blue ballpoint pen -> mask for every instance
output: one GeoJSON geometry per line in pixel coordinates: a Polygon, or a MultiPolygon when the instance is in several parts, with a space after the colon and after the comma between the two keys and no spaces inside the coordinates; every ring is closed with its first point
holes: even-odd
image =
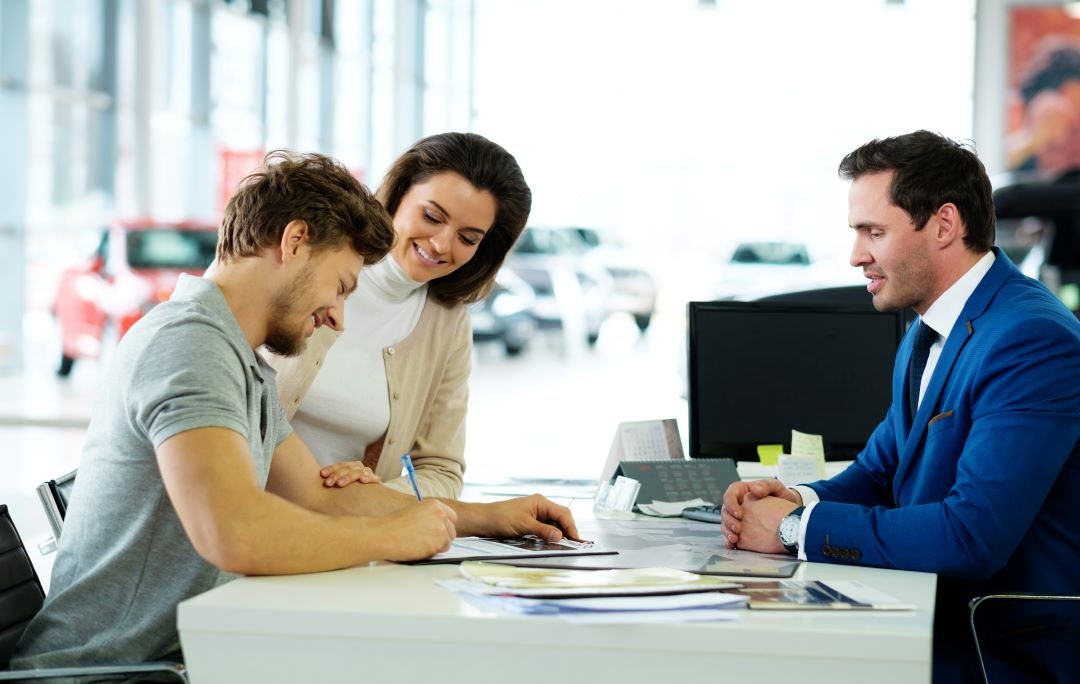
{"type": "Polygon", "coordinates": [[[401,458],[401,462],[407,477],[419,502],[423,500],[416,476],[415,470],[409,453],[404,453],[401,458]]]}

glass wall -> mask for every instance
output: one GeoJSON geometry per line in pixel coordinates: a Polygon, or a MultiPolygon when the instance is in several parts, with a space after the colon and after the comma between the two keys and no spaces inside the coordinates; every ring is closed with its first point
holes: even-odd
{"type": "Polygon", "coordinates": [[[0,344],[0,367],[18,367],[21,361],[12,349],[51,359],[59,353],[50,309],[61,269],[87,260],[107,223],[137,219],[215,222],[236,183],[260,162],[266,151],[279,147],[336,155],[365,182],[382,173],[372,170],[376,139],[387,141],[380,154],[390,156],[396,138],[412,140],[419,134],[419,123],[401,131],[393,90],[377,90],[376,67],[391,77],[395,72],[393,45],[401,42],[417,44],[417,21],[398,27],[399,4],[422,8],[423,3],[388,0],[39,0],[4,3],[0,40],[5,58],[0,76],[6,124],[0,136],[7,150],[24,151],[7,159],[12,175],[26,184],[23,192],[6,183],[13,200],[5,203],[25,258],[11,249],[5,255],[7,273],[26,264],[16,279],[25,289],[10,288],[12,324],[0,344]],[[381,45],[390,47],[390,59],[380,65],[376,59],[375,22],[380,16],[389,26],[381,45]],[[384,123],[384,136],[371,135],[375,118],[384,123]]]}
{"type": "Polygon", "coordinates": [[[602,459],[617,421],[684,415],[685,302],[862,280],[847,260],[846,185],[835,177],[842,154],[871,138],[926,128],[960,139],[973,134],[974,2],[840,0],[826,5],[790,0],[665,0],[13,0],[0,1],[0,134],[9,167],[0,188],[0,244],[4,244],[5,309],[23,330],[0,318],[0,367],[22,349],[28,367],[54,369],[60,347],[50,308],[61,270],[90,256],[106,223],[138,217],[215,222],[234,186],[269,150],[282,147],[330,153],[375,187],[393,158],[422,135],[449,130],[474,130],[502,144],[517,157],[534,192],[532,225],[558,232],[534,237],[533,245],[610,246],[605,259],[570,274],[529,274],[535,303],[555,298],[562,329],[539,331],[529,347],[477,345],[470,430],[470,478],[529,467],[579,475],[591,471],[579,452],[602,459]],[[797,260],[751,267],[734,256],[798,255],[797,260]],[[532,437],[510,460],[503,453],[507,432],[532,437]],[[555,428],[536,435],[536,416],[555,428]]]}

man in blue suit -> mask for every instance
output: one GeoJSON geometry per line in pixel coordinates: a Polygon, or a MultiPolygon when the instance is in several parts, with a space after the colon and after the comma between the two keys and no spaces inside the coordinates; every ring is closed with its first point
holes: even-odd
{"type": "MultiPolygon", "coordinates": [[[[849,222],[856,235],[850,263],[863,269],[877,310],[912,308],[920,315],[896,352],[890,408],[853,465],[832,479],[788,489],[775,480],[733,484],[724,496],[724,535],[729,545],[764,552],[792,552],[805,559],[939,573],[934,646],[934,680],[955,681],[978,672],[973,663],[974,646],[966,626],[968,600],[977,595],[1006,592],[1080,595],[1080,505],[1070,499],[1080,491],[1080,323],[1042,284],[1023,275],[994,244],[994,212],[987,172],[972,151],[935,133],[922,131],[867,143],[843,158],[838,172],[850,181],[849,222]]],[[[1042,603],[989,628],[999,669],[1010,681],[1030,677],[1037,681],[1069,680],[1069,663],[1040,650],[1064,639],[1080,648],[1076,625],[1063,618],[1061,604],[1042,603]]]]}

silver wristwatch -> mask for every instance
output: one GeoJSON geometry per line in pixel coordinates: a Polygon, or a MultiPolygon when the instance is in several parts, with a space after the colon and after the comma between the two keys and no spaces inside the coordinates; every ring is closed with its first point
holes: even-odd
{"type": "Polygon", "coordinates": [[[798,541],[802,514],[805,508],[804,506],[799,506],[786,516],[782,518],[778,528],[778,536],[781,543],[786,551],[797,556],[799,549],[798,541]]]}

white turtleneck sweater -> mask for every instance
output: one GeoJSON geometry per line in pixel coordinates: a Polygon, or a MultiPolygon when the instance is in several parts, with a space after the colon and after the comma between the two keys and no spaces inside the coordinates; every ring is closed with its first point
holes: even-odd
{"type": "Polygon", "coordinates": [[[380,262],[362,270],[356,291],[345,302],[345,331],[327,353],[324,363],[291,422],[294,429],[323,466],[346,460],[363,460],[365,447],[382,437],[389,425],[390,411],[386,373],[382,352],[384,347],[396,344],[407,337],[416,327],[427,297],[427,285],[410,279],[391,255],[380,262]]]}

